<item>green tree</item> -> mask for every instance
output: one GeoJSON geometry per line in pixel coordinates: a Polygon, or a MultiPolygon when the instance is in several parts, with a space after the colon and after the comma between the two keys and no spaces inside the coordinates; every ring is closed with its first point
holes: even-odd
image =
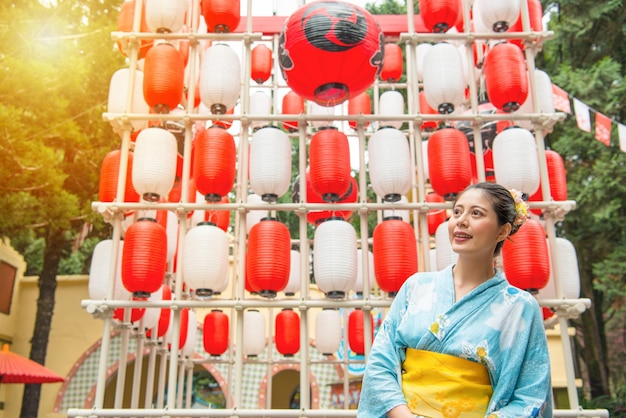
{"type": "MultiPolygon", "coordinates": [[[[0,145],[0,235],[9,237],[20,252],[40,257],[28,259],[30,271],[39,274],[39,295],[30,358],[39,363],[45,363],[50,326],[55,303],[56,278],[63,260],[71,255],[74,239],[84,223],[94,217],[89,204],[97,197],[99,166],[106,152],[115,147],[118,140],[102,120],[110,76],[123,61],[120,53],[116,58],[110,32],[115,29],[117,11],[113,6],[116,2],[95,0],[73,1],[61,0],[46,2],[28,0],[0,4],[0,46],[3,75],[0,81],[0,124],[3,128],[3,138],[0,145]]],[[[26,385],[20,416],[28,418],[38,416],[40,385],[26,385]]]]}
{"type": "MultiPolygon", "coordinates": [[[[624,399],[626,386],[623,342],[626,286],[623,255],[626,250],[626,234],[622,226],[626,215],[626,190],[622,181],[626,173],[626,154],[619,150],[616,128],[612,131],[611,145],[607,147],[594,139],[593,133],[586,133],[577,128],[575,119],[572,115],[562,124],[556,126],[553,133],[546,138],[547,145],[561,154],[566,161],[569,197],[577,201],[577,209],[569,214],[560,227],[560,233],[572,241],[576,247],[579,261],[582,297],[591,298],[593,306],[574,323],[579,331],[576,341],[578,359],[584,374],[587,395],[592,399],[624,399]],[[622,336],[622,343],[616,336],[622,336]]],[[[545,11],[549,12],[549,29],[555,32],[554,38],[546,43],[537,64],[549,73],[553,82],[593,109],[623,123],[626,119],[626,82],[624,78],[626,53],[624,25],[626,21],[626,13],[621,1],[594,2],[565,0],[558,2],[542,2],[545,11]]]]}

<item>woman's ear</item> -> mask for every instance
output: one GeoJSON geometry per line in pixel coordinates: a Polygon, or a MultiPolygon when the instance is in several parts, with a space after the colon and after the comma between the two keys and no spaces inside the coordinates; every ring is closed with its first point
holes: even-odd
{"type": "Polygon", "coordinates": [[[512,226],[510,223],[506,223],[500,227],[500,230],[497,237],[497,242],[498,242],[502,241],[508,237],[511,232],[512,228],[512,226]]]}

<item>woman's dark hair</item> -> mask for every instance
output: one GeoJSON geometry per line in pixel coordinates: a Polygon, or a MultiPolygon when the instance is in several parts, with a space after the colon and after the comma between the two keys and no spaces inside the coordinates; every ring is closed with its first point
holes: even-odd
{"type": "MultiPolygon", "coordinates": [[[[476,189],[482,190],[491,204],[497,216],[499,227],[507,223],[511,224],[511,229],[510,236],[517,232],[521,225],[516,225],[515,221],[517,217],[517,212],[515,206],[515,201],[509,190],[500,184],[487,182],[481,182],[469,186],[462,192],[458,195],[454,203],[455,204],[459,197],[467,190],[476,189]]],[[[497,243],[494,253],[495,257],[500,253],[504,240],[497,243]]]]}

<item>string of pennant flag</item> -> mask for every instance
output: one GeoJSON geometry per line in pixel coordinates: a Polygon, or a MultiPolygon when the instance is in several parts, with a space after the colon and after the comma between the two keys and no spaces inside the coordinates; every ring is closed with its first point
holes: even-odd
{"type": "MultiPolygon", "coordinates": [[[[595,138],[606,146],[610,146],[611,131],[613,123],[617,125],[620,149],[626,153],[626,125],[612,120],[611,118],[592,108],[576,98],[572,98],[577,125],[580,130],[591,133],[592,129],[591,116],[591,112],[595,113],[595,127],[594,132],[595,138]]],[[[553,83],[552,87],[555,109],[570,114],[572,113],[569,94],[565,91],[553,83]]]]}

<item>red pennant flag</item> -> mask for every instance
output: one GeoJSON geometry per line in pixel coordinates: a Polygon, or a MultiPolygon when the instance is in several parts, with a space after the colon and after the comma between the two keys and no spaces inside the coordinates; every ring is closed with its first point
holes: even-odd
{"type": "Polygon", "coordinates": [[[610,146],[610,141],[611,125],[612,123],[610,118],[596,111],[596,117],[595,134],[595,138],[607,146],[610,146]]]}
{"type": "Polygon", "coordinates": [[[554,101],[555,109],[571,114],[571,107],[569,98],[568,93],[556,85],[552,83],[553,101],[554,101]]]}

